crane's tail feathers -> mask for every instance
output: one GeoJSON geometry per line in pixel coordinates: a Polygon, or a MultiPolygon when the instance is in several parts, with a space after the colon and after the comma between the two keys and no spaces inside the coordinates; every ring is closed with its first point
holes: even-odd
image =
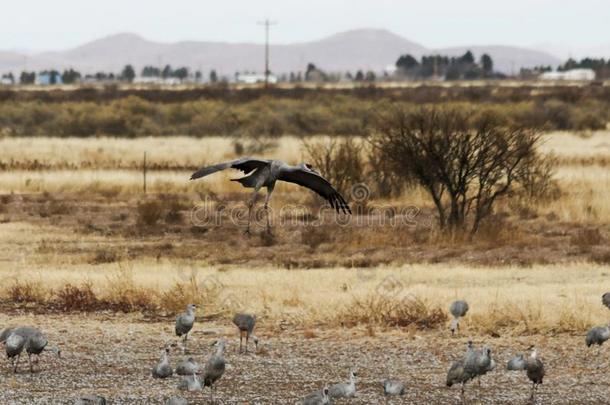
{"type": "Polygon", "coordinates": [[[253,177],[251,176],[245,176],[245,177],[234,179],[230,179],[231,181],[235,181],[240,183],[244,187],[255,187],[255,181],[253,177]]]}

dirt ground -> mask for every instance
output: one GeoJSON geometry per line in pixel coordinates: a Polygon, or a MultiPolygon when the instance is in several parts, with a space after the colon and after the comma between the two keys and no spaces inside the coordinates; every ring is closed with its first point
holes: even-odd
{"type": "MultiPolygon", "coordinates": [[[[359,373],[357,398],[337,403],[368,404],[385,403],[380,380],[389,377],[404,380],[408,388],[405,396],[386,403],[459,404],[459,387],[446,388],[445,377],[450,364],[465,351],[467,336],[452,338],[446,330],[419,332],[410,330],[328,329],[292,330],[280,324],[261,323],[256,330],[261,341],[258,354],[238,354],[238,334],[229,321],[198,319],[190,340],[190,354],[202,364],[212,351],[210,344],[219,336],[227,339],[227,370],[218,384],[217,404],[293,404],[304,395],[329,383],[345,380],[348,368],[356,367],[359,373]]],[[[45,331],[51,344],[57,344],[63,352],[59,360],[51,352],[42,354],[39,371],[29,374],[26,361],[22,361],[19,372],[14,375],[5,359],[0,364],[0,403],[29,404],[72,403],[78,396],[94,392],[104,396],[113,404],[138,403],[162,403],[172,395],[181,394],[192,403],[209,403],[209,389],[195,393],[181,393],[176,389],[180,376],[157,381],[150,376],[150,369],[157,359],[165,341],[173,340],[173,319],[145,319],[142,315],[86,314],[60,315],[28,315],[2,312],[0,316],[0,326],[27,324],[39,326],[45,331]]],[[[481,384],[468,384],[466,394],[467,402],[481,404],[528,403],[530,385],[524,373],[504,371],[507,359],[536,343],[548,373],[538,395],[537,404],[594,404],[610,403],[610,355],[606,346],[597,357],[597,349],[587,350],[583,336],[561,336],[493,337],[471,336],[477,346],[488,344],[499,367],[482,378],[481,384]]],[[[170,355],[174,366],[183,356],[177,346],[170,355]]]]}

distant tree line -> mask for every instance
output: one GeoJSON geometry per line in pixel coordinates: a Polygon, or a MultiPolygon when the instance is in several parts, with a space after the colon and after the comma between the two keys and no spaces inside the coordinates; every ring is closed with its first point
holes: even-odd
{"type": "Polygon", "coordinates": [[[598,79],[603,79],[610,78],[610,57],[607,61],[603,58],[591,58],[587,57],[578,61],[574,59],[570,58],[562,65],[558,66],[557,71],[565,71],[582,68],[583,69],[590,69],[594,70],[598,79]]]}
{"type": "Polygon", "coordinates": [[[449,80],[457,80],[462,79],[469,80],[489,78],[498,78],[502,76],[494,72],[493,67],[493,59],[487,54],[483,54],[477,63],[472,52],[469,49],[464,55],[457,57],[452,57],[440,55],[432,55],[422,56],[419,61],[410,54],[406,54],[399,57],[395,64],[397,77],[416,79],[427,79],[435,77],[442,78],[449,80]]]}
{"type": "MultiPolygon", "coordinates": [[[[45,77],[45,84],[75,84],[81,82],[90,82],[94,81],[99,82],[133,82],[136,77],[136,72],[133,66],[129,64],[124,66],[120,73],[107,72],[101,71],[89,74],[84,74],[72,68],[66,69],[62,72],[54,69],[39,71],[41,72],[29,71],[22,71],[18,79],[19,84],[26,85],[37,83],[37,77],[45,77]]],[[[141,77],[175,78],[182,81],[191,76],[197,81],[201,81],[203,76],[201,72],[197,70],[192,76],[187,67],[181,67],[173,70],[170,65],[166,65],[163,69],[151,66],[147,66],[142,70],[141,77]]],[[[2,74],[2,79],[5,79],[13,83],[17,82],[12,73],[2,74]]],[[[212,83],[218,80],[216,72],[212,71],[209,78],[212,83]]]]}

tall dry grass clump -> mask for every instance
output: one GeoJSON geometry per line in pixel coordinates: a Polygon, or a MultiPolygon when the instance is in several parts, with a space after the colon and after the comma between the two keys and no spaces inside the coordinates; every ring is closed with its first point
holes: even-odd
{"type": "Polygon", "coordinates": [[[100,309],[100,302],[93,290],[91,282],[85,282],[79,285],[68,283],[61,287],[55,292],[57,306],[63,311],[69,312],[74,311],[92,311],[100,309]]]}
{"type": "Polygon", "coordinates": [[[445,324],[448,318],[445,310],[429,303],[417,297],[395,298],[377,294],[373,294],[363,297],[355,297],[342,311],[338,312],[334,321],[345,326],[368,325],[375,325],[395,327],[415,327],[419,329],[432,329],[437,328],[445,324]]]}

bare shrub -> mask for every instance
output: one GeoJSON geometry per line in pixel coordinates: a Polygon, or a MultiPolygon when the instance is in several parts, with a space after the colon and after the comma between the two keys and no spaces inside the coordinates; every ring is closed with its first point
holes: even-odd
{"type": "Polygon", "coordinates": [[[575,234],[571,236],[570,241],[571,245],[577,246],[582,249],[590,248],[590,247],[601,244],[604,240],[603,236],[598,228],[587,228],[583,229],[579,229],[575,234]]]}
{"type": "Polygon", "coordinates": [[[98,249],[93,256],[89,261],[90,264],[97,264],[112,263],[118,261],[119,258],[116,252],[103,249],[98,249]]]}
{"type": "Polygon", "coordinates": [[[55,293],[57,303],[62,311],[90,311],[98,309],[99,302],[95,294],[92,289],[92,286],[90,282],[85,282],[79,286],[67,283],[55,293]]]}
{"type": "Polygon", "coordinates": [[[532,334],[539,333],[545,329],[546,325],[544,321],[542,311],[539,306],[532,305],[526,306],[523,310],[523,305],[519,305],[512,303],[501,305],[494,304],[489,306],[488,310],[484,313],[474,314],[471,317],[471,324],[475,326],[477,330],[490,335],[498,333],[498,331],[511,329],[515,334],[532,334]]]}
{"type": "Polygon", "coordinates": [[[346,194],[354,184],[361,183],[364,177],[364,173],[365,163],[362,154],[362,145],[350,138],[344,138],[340,140],[334,139],[324,142],[319,142],[315,143],[307,142],[303,143],[308,158],[315,170],[319,171],[340,193],[346,194]]]}
{"type": "Polygon", "coordinates": [[[594,252],[591,259],[596,263],[601,264],[610,265],[610,251],[607,250],[605,251],[594,252]]]}
{"type": "Polygon", "coordinates": [[[266,137],[252,136],[254,137],[239,140],[235,140],[233,143],[234,151],[237,156],[248,155],[262,154],[278,148],[278,141],[275,139],[266,137]]]}
{"type": "Polygon", "coordinates": [[[326,229],[314,226],[307,226],[302,228],[301,233],[301,242],[309,247],[312,251],[318,248],[322,243],[328,243],[332,241],[331,234],[328,229],[326,229]]]}
{"type": "Polygon", "coordinates": [[[158,201],[146,201],[138,204],[137,209],[137,222],[139,226],[145,226],[149,227],[153,226],[159,222],[162,217],[164,213],[163,205],[158,201]]]}
{"type": "Polygon", "coordinates": [[[167,212],[165,216],[165,222],[171,224],[176,224],[183,223],[184,219],[182,212],[183,208],[184,208],[182,204],[176,200],[174,200],[169,203],[167,212]]]}
{"type": "Polygon", "coordinates": [[[342,323],[347,326],[353,326],[361,324],[372,324],[388,326],[398,326],[402,327],[413,326],[419,329],[431,329],[445,324],[447,320],[446,311],[439,307],[433,307],[424,301],[415,297],[411,297],[404,299],[393,298],[382,295],[373,294],[363,298],[355,298],[345,310],[338,313],[337,318],[342,323]]]}
{"type": "Polygon", "coordinates": [[[536,150],[541,137],[537,130],[507,127],[501,118],[491,112],[476,114],[466,109],[426,107],[408,113],[398,107],[379,120],[377,133],[371,141],[381,157],[391,163],[396,175],[412,178],[424,188],[433,200],[439,216],[440,227],[451,232],[469,229],[471,234],[476,233],[482,220],[493,212],[493,206],[497,199],[513,191],[524,171],[531,172],[531,165],[539,163],[539,156],[536,150]]]}
{"type": "Polygon", "coordinates": [[[26,303],[31,302],[36,303],[45,302],[47,295],[47,290],[43,286],[41,282],[26,281],[24,282],[15,280],[15,282],[7,287],[8,298],[13,302],[20,303],[26,303]]]}
{"type": "Polygon", "coordinates": [[[213,276],[200,279],[197,275],[193,273],[184,281],[178,281],[174,283],[170,289],[162,293],[159,301],[162,308],[168,311],[174,312],[184,310],[187,304],[193,303],[200,307],[203,307],[206,313],[215,312],[227,312],[231,309],[225,306],[221,301],[221,295],[223,287],[213,276]]]}
{"type": "Polygon", "coordinates": [[[375,148],[368,148],[367,154],[368,166],[367,178],[372,181],[373,193],[377,196],[384,198],[391,197],[400,196],[405,187],[408,183],[410,179],[405,176],[398,175],[392,166],[391,162],[385,159],[383,155],[379,153],[375,148]]]}
{"type": "Polygon", "coordinates": [[[265,231],[259,234],[260,242],[262,246],[269,247],[274,246],[277,242],[277,240],[273,233],[272,233],[265,231]]]}
{"type": "Polygon", "coordinates": [[[115,311],[127,312],[151,310],[155,310],[157,306],[155,301],[157,294],[152,290],[137,286],[134,281],[131,272],[127,269],[123,269],[108,278],[107,295],[100,299],[102,305],[115,311]]]}
{"type": "Polygon", "coordinates": [[[529,201],[538,202],[546,202],[559,199],[561,192],[558,182],[553,177],[557,163],[556,157],[552,155],[541,156],[537,155],[533,155],[529,157],[532,161],[526,162],[521,169],[516,174],[516,180],[522,191],[522,193],[529,201]]]}

